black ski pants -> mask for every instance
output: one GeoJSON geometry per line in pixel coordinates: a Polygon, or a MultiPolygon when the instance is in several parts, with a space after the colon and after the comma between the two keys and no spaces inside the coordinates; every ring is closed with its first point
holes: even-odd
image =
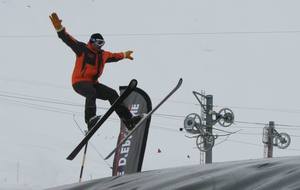
{"type": "MultiPolygon", "coordinates": [[[[96,115],[96,99],[106,100],[110,101],[111,106],[119,96],[117,92],[113,89],[103,84],[90,82],[87,81],[83,81],[73,84],[73,89],[79,94],[85,97],[86,98],[85,105],[85,122],[88,123],[88,122],[92,117],[96,115]]],[[[120,105],[120,106],[116,108],[116,112],[120,118],[122,120],[126,120],[131,119],[132,115],[128,108],[123,104],[120,105]]]]}

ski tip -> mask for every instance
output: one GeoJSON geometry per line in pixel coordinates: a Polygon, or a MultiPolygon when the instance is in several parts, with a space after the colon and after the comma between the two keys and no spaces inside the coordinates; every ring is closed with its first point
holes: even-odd
{"type": "Polygon", "coordinates": [[[134,88],[137,86],[138,82],[136,79],[132,79],[129,84],[129,87],[134,88]]]}
{"type": "Polygon", "coordinates": [[[179,85],[181,85],[183,81],[183,79],[181,77],[178,82],[179,85]]]}
{"type": "Polygon", "coordinates": [[[112,154],[111,152],[110,154],[105,157],[104,160],[108,160],[112,154]]]}
{"type": "Polygon", "coordinates": [[[66,159],[71,161],[72,160],[76,157],[74,156],[73,156],[72,152],[66,159]]]}

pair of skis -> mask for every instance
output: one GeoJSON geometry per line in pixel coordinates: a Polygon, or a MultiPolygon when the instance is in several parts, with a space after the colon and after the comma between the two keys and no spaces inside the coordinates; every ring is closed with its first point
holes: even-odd
{"type": "Polygon", "coordinates": [[[84,146],[86,145],[89,140],[96,132],[100,127],[108,118],[113,112],[129,95],[136,87],[137,85],[137,80],[133,79],[134,80],[131,80],[128,86],[125,90],[119,97],[112,105],[109,109],[96,123],[88,132],[84,138],[82,140],[75,148],[70,154],[67,158],[67,160],[73,160],[84,146]]]}
{"type": "MultiPolygon", "coordinates": [[[[133,79],[134,80],[131,80],[128,86],[125,90],[109,109],[97,122],[86,135],[83,139],[77,146],[70,154],[67,158],[69,160],[73,160],[84,146],[88,143],[89,140],[93,135],[107,119],[113,112],[130,94],[136,87],[137,85],[137,80],[133,79]]],[[[114,152],[135,132],[139,126],[151,116],[163,103],[179,89],[182,84],[183,79],[180,79],[177,84],[167,95],[164,99],[160,101],[156,107],[155,107],[142,118],[135,126],[116,146],[105,158],[105,160],[106,160],[111,157],[114,152]]]]}

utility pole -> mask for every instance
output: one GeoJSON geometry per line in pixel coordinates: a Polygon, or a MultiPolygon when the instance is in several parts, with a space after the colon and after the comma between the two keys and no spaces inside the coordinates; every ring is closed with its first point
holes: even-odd
{"type": "MultiPolygon", "coordinates": [[[[212,128],[214,123],[213,122],[212,114],[213,110],[213,96],[211,95],[206,95],[206,127],[207,125],[206,131],[210,133],[208,134],[213,134],[212,132],[212,128]]],[[[205,161],[206,165],[208,163],[212,163],[212,150],[210,150],[206,152],[205,157],[205,161]]],[[[206,144],[203,145],[206,146],[206,144]]]]}
{"type": "Polygon", "coordinates": [[[269,121],[269,125],[268,126],[264,128],[264,132],[263,143],[265,144],[264,149],[264,157],[267,158],[272,158],[273,156],[273,142],[274,138],[275,122],[273,121],[269,121]]]}
{"type": "MultiPolygon", "coordinates": [[[[205,110],[201,105],[201,117],[204,127],[206,124],[206,114],[205,110]]],[[[204,164],[206,163],[205,161],[205,157],[206,153],[202,151],[198,151],[200,152],[200,164],[204,164]]],[[[200,98],[202,103],[206,104],[205,91],[203,90],[201,90],[201,94],[204,95],[200,97],[202,98],[200,98]]]]}
{"type": "MultiPolygon", "coordinates": [[[[217,135],[213,135],[213,126],[217,123],[224,127],[229,127],[234,121],[234,115],[232,110],[228,108],[222,108],[218,113],[213,110],[213,95],[204,95],[204,92],[200,93],[193,91],[194,95],[198,101],[201,107],[201,116],[195,113],[192,113],[186,116],[184,122],[184,128],[187,132],[197,136],[188,137],[191,138],[196,138],[196,144],[200,152],[200,164],[204,164],[203,163],[205,157],[205,164],[212,163],[212,149],[215,143],[215,139],[217,138],[217,135]],[[201,100],[198,98],[201,97],[201,100]]],[[[227,132],[223,130],[219,131],[227,132]]],[[[230,133],[228,131],[228,136],[230,133]]],[[[182,128],[179,129],[182,131],[182,128]]]]}
{"type": "Polygon", "coordinates": [[[290,137],[287,133],[283,132],[279,133],[275,128],[275,122],[273,121],[269,121],[269,125],[265,127],[264,126],[263,134],[264,152],[264,158],[272,158],[273,156],[273,147],[276,147],[280,149],[285,149],[289,146],[291,142],[291,138],[290,137]]]}
{"type": "Polygon", "coordinates": [[[268,149],[267,156],[268,158],[272,158],[273,156],[273,133],[275,124],[274,121],[269,121],[268,136],[268,149]]]}

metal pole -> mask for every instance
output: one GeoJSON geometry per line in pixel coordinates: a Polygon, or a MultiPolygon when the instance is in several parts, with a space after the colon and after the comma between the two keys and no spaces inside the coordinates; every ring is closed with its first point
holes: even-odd
{"type": "MultiPolygon", "coordinates": [[[[201,106],[200,105],[201,109],[201,118],[203,123],[201,124],[206,125],[206,121],[205,116],[206,116],[205,109],[201,106]]],[[[201,151],[199,151],[200,153],[200,164],[205,164],[205,154],[206,156],[205,152],[201,151]]],[[[203,90],[201,90],[201,94],[204,95],[200,97],[201,101],[205,104],[206,104],[205,91],[203,90]]]]}
{"type": "MultiPolygon", "coordinates": [[[[82,177],[85,163],[86,155],[87,151],[88,143],[86,143],[84,150],[82,162],[80,173],[79,180],[79,184],[82,180],[82,177]]],[[[85,131],[86,135],[88,131],[85,131]]]]}
{"type": "Polygon", "coordinates": [[[263,154],[263,158],[267,158],[268,152],[268,144],[269,136],[268,134],[269,128],[267,124],[263,129],[263,134],[262,141],[264,145],[263,154]]]}
{"type": "Polygon", "coordinates": [[[80,183],[82,180],[82,178],[84,167],[86,156],[87,149],[88,143],[86,143],[84,150],[84,152],[82,162],[80,173],[79,180],[80,183]]]}
{"type": "MultiPolygon", "coordinates": [[[[212,114],[211,114],[213,110],[213,96],[211,95],[207,95],[206,98],[206,123],[207,129],[206,127],[207,133],[208,131],[211,135],[212,134],[212,130],[213,122],[212,114]]],[[[205,163],[212,163],[212,150],[208,151],[207,150],[205,157],[205,163]]]]}
{"type": "Polygon", "coordinates": [[[272,158],[273,156],[273,133],[275,124],[274,121],[269,121],[268,134],[268,145],[267,158],[272,158]]]}

